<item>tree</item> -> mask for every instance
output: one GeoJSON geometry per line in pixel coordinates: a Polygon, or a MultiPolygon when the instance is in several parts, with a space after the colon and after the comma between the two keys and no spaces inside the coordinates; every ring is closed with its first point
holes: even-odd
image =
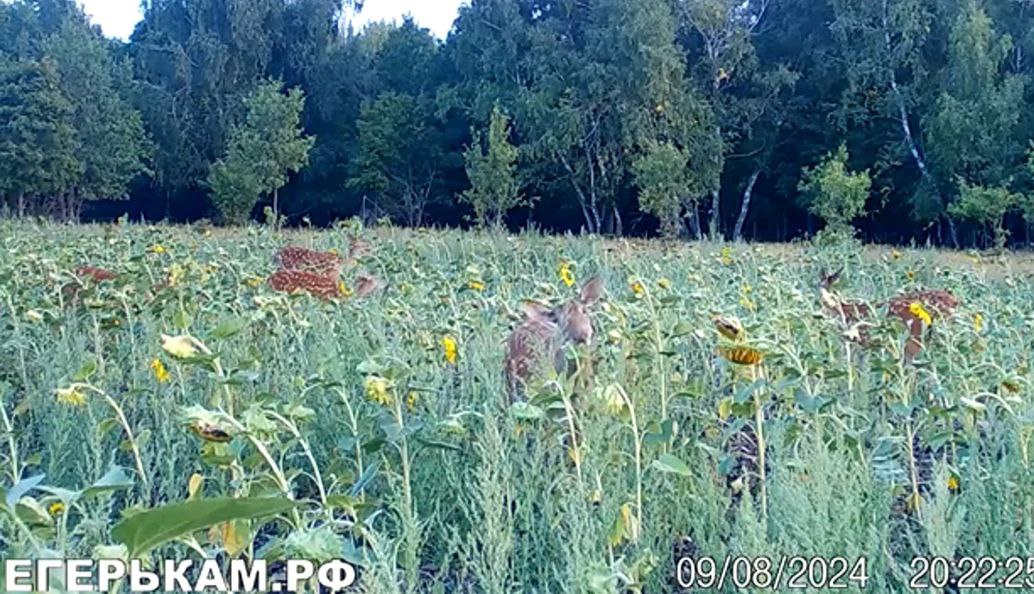
{"type": "Polygon", "coordinates": [[[960,195],[967,186],[973,199],[977,197],[976,187],[1005,188],[1022,169],[1026,139],[1021,134],[1021,111],[1016,107],[1024,102],[1025,82],[1021,75],[1003,74],[1005,62],[1014,47],[1009,35],[999,35],[987,13],[973,0],[965,0],[951,26],[947,66],[944,75],[944,85],[928,123],[931,157],[942,178],[955,182],[946,189],[953,195],[960,195]]]}
{"type": "Polygon", "coordinates": [[[212,167],[209,182],[214,200],[224,217],[234,223],[244,223],[259,197],[272,193],[274,215],[278,222],[280,216],[278,192],[288,181],[290,175],[296,173],[307,165],[309,153],[316,139],[304,135],[301,126],[301,115],[304,109],[305,97],[301,89],[295,88],[284,94],[282,82],[270,80],[260,85],[245,101],[245,120],[232,128],[226,155],[212,167]]]}
{"type": "Polygon", "coordinates": [[[842,54],[847,63],[846,74],[849,87],[841,103],[841,117],[849,118],[853,125],[865,127],[873,154],[882,151],[880,167],[889,171],[899,167],[898,160],[907,159],[915,167],[908,173],[914,180],[902,179],[898,184],[915,189],[905,202],[911,204],[911,216],[918,221],[930,221],[942,216],[944,206],[940,182],[929,162],[924,145],[924,116],[932,109],[931,88],[935,85],[924,53],[935,41],[936,5],[930,0],[877,0],[870,2],[854,2],[850,0],[833,0],[835,19],[833,28],[842,54]]]}
{"type": "Polygon", "coordinates": [[[812,213],[826,222],[831,232],[838,234],[850,233],[852,222],[864,213],[866,203],[871,192],[872,182],[868,171],[853,173],[847,170],[848,153],[846,146],[842,144],[836,153],[828,155],[819,165],[804,171],[799,188],[804,202],[812,213]]]}
{"type": "MultiPolygon", "coordinates": [[[[770,69],[761,69],[753,39],[774,8],[772,0],[680,0],[677,3],[687,36],[683,43],[695,59],[689,59],[691,79],[698,93],[707,100],[715,114],[712,133],[719,141],[719,172],[724,169],[728,158],[738,156],[734,152],[738,145],[750,141],[755,126],[773,105],[773,101],[783,88],[793,83],[794,77],[783,64],[771,65],[770,69]]],[[[713,236],[722,236],[721,211],[721,189],[717,183],[709,192],[711,199],[709,233],[713,236]]],[[[749,209],[749,197],[760,170],[748,185],[741,208],[741,218],[745,218],[744,207],[749,209]]],[[[752,147],[754,155],[764,153],[764,148],[752,147]]]]}
{"type": "Polygon", "coordinates": [[[72,107],[61,91],[55,65],[50,60],[12,62],[0,57],[0,191],[11,199],[19,216],[25,216],[30,198],[34,207],[41,207],[40,199],[64,193],[78,181],[83,171],[82,165],[75,156],[78,148],[72,120],[72,107]]]}
{"type": "Polygon", "coordinates": [[[353,187],[374,193],[379,197],[378,204],[393,217],[411,226],[422,226],[427,208],[433,198],[441,160],[441,153],[436,131],[428,123],[429,115],[423,102],[409,95],[392,92],[386,92],[364,105],[358,122],[359,152],[356,175],[348,183],[353,187]]]}
{"type": "Polygon", "coordinates": [[[958,200],[952,204],[949,210],[950,214],[990,227],[992,231],[996,247],[1004,248],[1009,234],[1004,224],[1006,215],[1009,211],[1021,204],[1022,197],[1006,188],[1002,187],[991,187],[973,186],[962,180],[960,184],[960,195],[958,200]]]}
{"type": "Polygon", "coordinates": [[[473,143],[466,153],[467,173],[472,187],[462,194],[462,200],[473,206],[479,226],[485,226],[491,221],[496,227],[501,227],[506,213],[511,209],[526,203],[520,193],[520,184],[517,178],[517,161],[519,153],[518,148],[510,143],[510,120],[497,106],[491,114],[487,140],[485,144],[479,131],[472,130],[473,143]]]}
{"type": "Polygon", "coordinates": [[[149,172],[147,165],[153,148],[145,133],[141,116],[119,91],[128,91],[130,75],[124,64],[114,61],[106,41],[87,22],[80,9],[74,6],[54,33],[44,40],[41,50],[56,62],[63,94],[71,100],[72,122],[76,132],[77,146],[76,156],[83,168],[82,174],[68,192],[60,195],[62,215],[65,219],[77,219],[83,200],[126,197],[129,183],[138,176],[149,172]]]}
{"type": "Polygon", "coordinates": [[[639,204],[644,211],[654,215],[660,220],[662,232],[666,237],[676,237],[682,233],[685,202],[685,196],[692,195],[693,189],[689,174],[690,169],[688,155],[681,149],[670,143],[650,142],[645,148],[642,154],[633,164],[632,169],[636,186],[640,189],[639,204]]]}

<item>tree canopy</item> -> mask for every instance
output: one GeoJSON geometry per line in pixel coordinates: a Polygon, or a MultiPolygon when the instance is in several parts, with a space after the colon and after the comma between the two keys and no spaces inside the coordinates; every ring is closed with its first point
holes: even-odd
{"type": "Polygon", "coordinates": [[[410,19],[353,29],[347,17],[362,7],[347,0],[151,0],[129,41],[106,40],[73,0],[16,0],[0,3],[0,190],[8,212],[108,218],[131,212],[151,220],[217,217],[243,223],[265,199],[291,223],[359,216],[410,225],[486,223],[599,233],[786,240],[830,226],[851,226],[867,240],[967,245],[1029,240],[1034,218],[1034,176],[1028,155],[1034,135],[1034,4],[1028,0],[609,0],[474,0],[462,6],[447,39],[439,39],[410,19]]]}

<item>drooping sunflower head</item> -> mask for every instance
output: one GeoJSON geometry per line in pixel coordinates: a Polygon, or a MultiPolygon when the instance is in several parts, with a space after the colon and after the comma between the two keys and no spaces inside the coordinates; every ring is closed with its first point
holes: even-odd
{"type": "Polygon", "coordinates": [[[712,318],[715,328],[721,335],[730,340],[739,340],[743,337],[745,332],[742,324],[738,318],[719,315],[715,314],[712,318]]]}
{"type": "Polygon", "coordinates": [[[763,362],[764,358],[764,354],[757,349],[745,346],[739,346],[737,347],[723,347],[719,348],[719,354],[728,361],[737,365],[750,366],[756,366],[763,362]]]}

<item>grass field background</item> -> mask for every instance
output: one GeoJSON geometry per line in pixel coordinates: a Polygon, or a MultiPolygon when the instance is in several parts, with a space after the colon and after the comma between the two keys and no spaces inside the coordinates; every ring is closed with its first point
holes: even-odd
{"type": "Polygon", "coordinates": [[[1034,475],[1031,468],[1030,356],[1034,333],[1030,258],[882,248],[663,243],[346,227],[320,232],[225,231],[182,227],[65,227],[0,224],[0,402],[4,412],[0,456],[4,487],[44,474],[41,484],[0,514],[0,557],[125,555],[114,525],[137,512],[187,500],[289,496],[307,505],[254,520],[229,520],[156,545],[150,556],[344,557],[362,566],[362,592],[671,592],[674,556],[838,556],[868,559],[868,584],[853,591],[906,592],[916,555],[1034,557],[1034,475]],[[522,299],[563,302],[595,273],[606,279],[606,297],[593,315],[597,334],[592,354],[596,373],[591,389],[558,377],[530,390],[528,401],[511,406],[502,375],[505,338],[519,320],[522,299]],[[901,363],[902,324],[876,317],[875,347],[863,350],[840,339],[844,328],[820,311],[818,275],[844,266],[843,294],[875,303],[914,288],[949,289],[963,302],[951,319],[935,321],[927,348],[913,366],[901,363]],[[370,243],[373,251],[341,276],[347,290],[363,270],[387,282],[383,293],[331,301],[273,292],[267,283],[277,248],[291,244],[345,253],[355,233],[370,243]],[[747,345],[765,355],[758,366],[739,367],[717,355],[725,341],[711,323],[716,313],[743,320],[747,345]],[[164,337],[192,337],[213,355],[186,358],[164,337]],[[114,271],[119,278],[102,284],[73,274],[85,264],[114,271]],[[197,428],[227,432],[230,442],[198,434],[197,428]]]}

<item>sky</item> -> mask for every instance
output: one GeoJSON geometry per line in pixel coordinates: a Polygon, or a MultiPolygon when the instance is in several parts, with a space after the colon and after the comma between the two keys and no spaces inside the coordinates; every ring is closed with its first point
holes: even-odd
{"type": "MultiPolygon", "coordinates": [[[[405,14],[411,14],[421,26],[428,28],[441,39],[447,35],[456,16],[460,5],[464,0],[365,0],[363,9],[354,22],[357,31],[365,24],[372,21],[389,20],[400,20],[405,14]]],[[[80,0],[86,11],[108,36],[127,39],[141,17],[140,0],[80,0]]]]}

